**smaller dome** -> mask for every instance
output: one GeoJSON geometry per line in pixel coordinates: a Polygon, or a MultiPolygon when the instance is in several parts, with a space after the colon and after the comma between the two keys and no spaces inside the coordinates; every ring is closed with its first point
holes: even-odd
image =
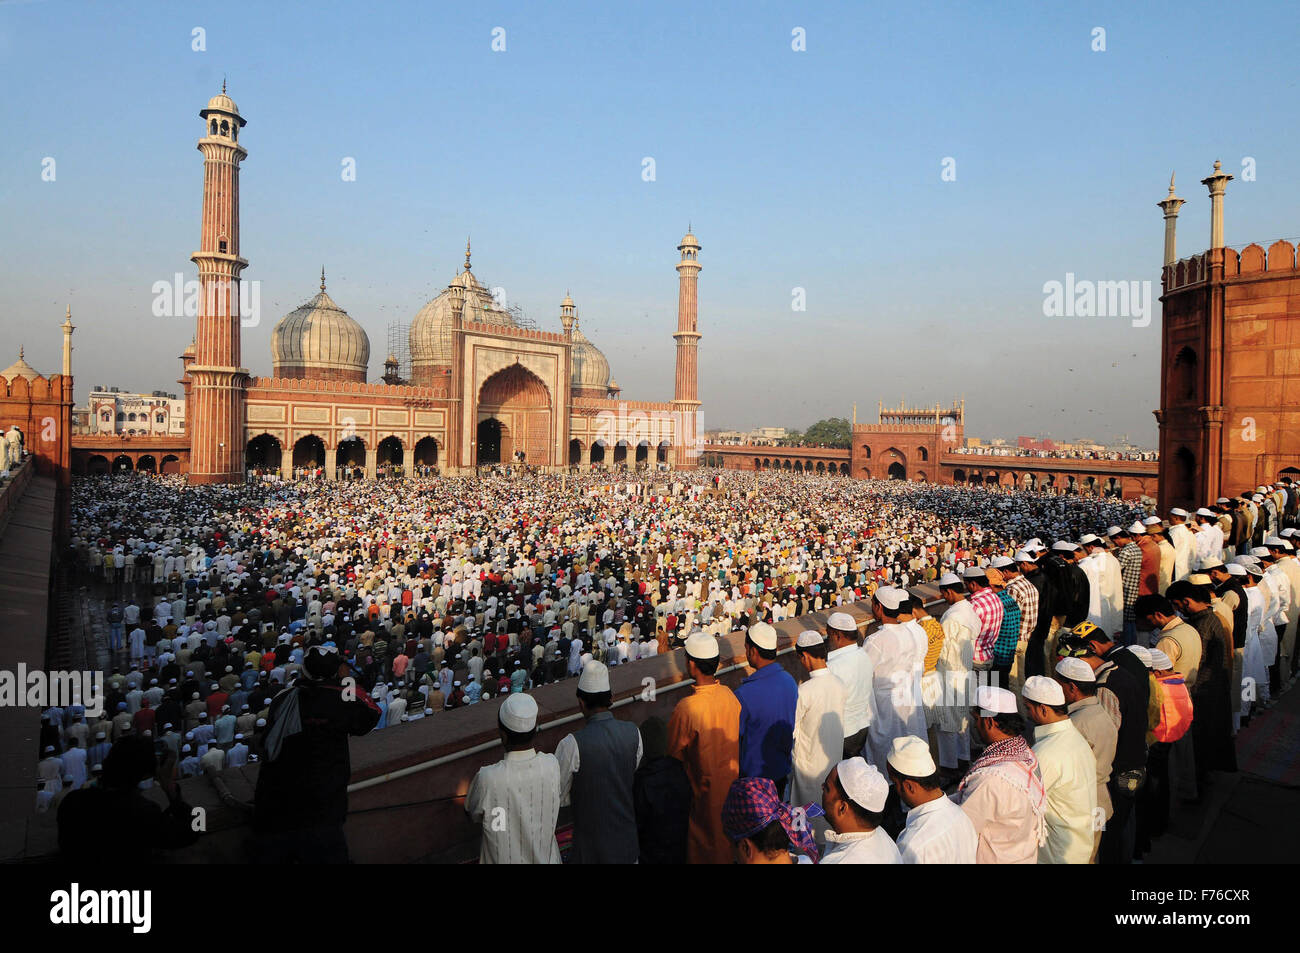
{"type": "Polygon", "coordinates": [[[610,383],[610,367],[607,359],[601,351],[581,332],[580,327],[575,324],[572,331],[571,360],[571,387],[578,390],[598,392],[598,396],[603,396],[608,391],[610,383]]]}
{"type": "Polygon", "coordinates": [[[239,113],[236,105],[231,98],[223,93],[212,97],[209,101],[206,108],[210,110],[218,110],[235,114],[239,113]]]}
{"type": "Polygon", "coordinates": [[[679,244],[678,248],[692,247],[697,249],[701,247],[698,241],[691,231],[688,231],[679,244]]]}
{"type": "Polygon", "coordinates": [[[0,372],[0,377],[4,377],[7,382],[11,383],[17,377],[21,376],[30,382],[42,376],[25,361],[23,348],[20,346],[18,359],[6,369],[0,372]]]}
{"type": "Polygon", "coordinates": [[[323,289],[317,295],[282,319],[272,331],[272,353],[273,373],[275,377],[326,379],[365,381],[370,352],[368,336],[358,323],[336,304],[323,289]]]}
{"type": "Polygon", "coordinates": [[[574,307],[574,301],[570,295],[566,292],[566,296],[562,302],[562,307],[574,307]]]}

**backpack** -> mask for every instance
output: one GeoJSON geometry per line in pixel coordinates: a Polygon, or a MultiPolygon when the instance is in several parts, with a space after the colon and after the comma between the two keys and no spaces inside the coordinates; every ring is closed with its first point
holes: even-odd
{"type": "Polygon", "coordinates": [[[1153,733],[1158,742],[1171,743],[1180,740],[1190,728],[1193,718],[1193,704],[1183,677],[1176,674],[1156,677],[1160,687],[1160,721],[1153,733]]]}

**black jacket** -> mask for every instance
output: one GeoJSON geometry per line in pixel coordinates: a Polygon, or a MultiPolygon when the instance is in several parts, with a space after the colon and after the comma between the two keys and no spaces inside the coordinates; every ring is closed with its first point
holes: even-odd
{"type": "Polygon", "coordinates": [[[351,774],[348,735],[365,735],[376,726],[381,712],[358,685],[355,700],[345,701],[339,683],[302,681],[293,689],[279,693],[272,702],[268,719],[268,730],[275,725],[293,691],[298,693],[302,731],[285,739],[278,758],[262,762],[255,793],[254,827],[263,830],[297,829],[342,824],[347,814],[347,786],[351,774]]]}
{"type": "Polygon", "coordinates": [[[666,756],[643,761],[634,775],[633,796],[640,853],[639,862],[643,864],[685,864],[690,811],[693,797],[689,779],[680,761],[666,756]]]}

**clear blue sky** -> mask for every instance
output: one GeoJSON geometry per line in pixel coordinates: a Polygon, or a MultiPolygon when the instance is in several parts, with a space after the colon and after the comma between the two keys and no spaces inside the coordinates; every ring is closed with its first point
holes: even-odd
{"type": "Polygon", "coordinates": [[[1044,318],[1043,283],[1066,279],[1158,281],[1162,246],[1161,200],[1172,168],[1179,173],[1181,255],[1208,245],[1207,176],[1216,157],[1234,174],[1225,205],[1228,244],[1296,236],[1299,170],[1293,4],[901,4],[109,3],[0,1],[0,211],[0,367],[21,342],[38,370],[57,371],[61,315],[73,305],[78,399],[94,384],[177,390],[178,355],[192,336],[190,321],[152,317],[152,283],[193,274],[201,187],[200,109],[225,76],[243,115],[242,244],[250,278],[262,281],[263,324],[245,331],[244,362],[255,373],[270,372],[269,337],[275,320],[315,293],[322,263],[332,295],[372,336],[372,377],[380,374],[388,322],[407,320],[453,276],[472,233],[475,271],[544,327],[558,329],[558,302],[571,289],[586,332],[606,353],[627,398],[671,397],[678,241],[691,221],[700,240],[701,389],[707,427],[803,426],[825,415],[873,417],[878,398],[926,404],[964,394],[970,434],[1156,439],[1159,315],[1144,329],[1123,318],[1044,318]],[[342,158],[356,158],[357,181],[341,181],[342,158]],[[1240,180],[1245,156],[1257,161],[1257,181],[1240,180]],[[806,289],[807,311],[791,311],[793,288],[806,289]],[[941,181],[943,158],[956,159],[956,181],[941,181]],[[506,51],[492,51],[492,28],[505,28],[506,51]],[[806,30],[806,52],[791,50],[793,28],[806,30]],[[1106,29],[1106,52],[1090,49],[1096,26],[1106,29]],[[194,27],[206,30],[206,52],[191,50],[194,27]],[[41,180],[44,158],[56,160],[56,181],[41,180]],[[641,178],[645,156],[656,160],[656,181],[641,178]]]}

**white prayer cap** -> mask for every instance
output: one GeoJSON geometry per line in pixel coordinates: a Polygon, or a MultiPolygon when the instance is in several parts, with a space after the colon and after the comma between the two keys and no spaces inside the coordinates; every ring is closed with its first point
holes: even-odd
{"type": "Polygon", "coordinates": [[[1196,515],[1213,518],[1217,515],[1211,510],[1205,507],[1201,507],[1196,510],[1196,515]]]}
{"type": "Polygon", "coordinates": [[[1003,688],[985,685],[977,688],[976,700],[979,707],[981,717],[994,717],[998,714],[1013,713],[1017,712],[1017,701],[1013,692],[1003,688]]]}
{"type": "Polygon", "coordinates": [[[719,657],[720,651],[717,639],[702,632],[694,632],[686,639],[685,646],[686,654],[694,659],[705,661],[719,657]]]}
{"type": "Polygon", "coordinates": [[[266,723],[266,718],[258,718],[256,722],[256,727],[265,727],[266,723]]]}
{"type": "Polygon", "coordinates": [[[1124,531],[1119,525],[1111,525],[1106,532],[1107,537],[1114,537],[1123,533],[1124,531]]]}
{"type": "Polygon", "coordinates": [[[1176,516],[1186,519],[1190,514],[1185,509],[1178,507],[1174,507],[1169,511],[1171,516],[1176,516]]]}
{"type": "Polygon", "coordinates": [[[986,573],[983,568],[976,566],[970,566],[963,571],[962,576],[965,579],[977,579],[986,578],[986,573]]]}
{"type": "Polygon", "coordinates": [[[877,814],[882,811],[886,802],[890,786],[888,782],[875,766],[867,763],[861,756],[840,761],[837,766],[837,774],[840,784],[851,801],[863,808],[877,814]]]}
{"type": "Polygon", "coordinates": [[[1221,497],[1216,500],[1216,504],[1225,504],[1229,503],[1229,499],[1225,497],[1221,497]]]}
{"type": "Polygon", "coordinates": [[[798,636],[796,642],[797,648],[807,648],[824,644],[825,641],[823,636],[815,630],[803,630],[798,636]]]}
{"type": "Polygon", "coordinates": [[[882,587],[876,591],[874,598],[883,606],[891,611],[897,610],[902,603],[908,596],[903,591],[893,587],[882,587]]]}
{"type": "Polygon", "coordinates": [[[1074,657],[1067,657],[1059,660],[1055,668],[1056,673],[1072,681],[1083,682],[1096,682],[1094,670],[1083,659],[1074,657]]]}
{"type": "Polygon", "coordinates": [[[1271,555],[1270,551],[1264,546],[1251,548],[1250,555],[1260,558],[1267,557],[1271,555]]]}
{"type": "Polygon", "coordinates": [[[1275,535],[1271,535],[1264,539],[1263,544],[1266,547],[1282,547],[1286,545],[1286,542],[1281,538],[1275,535]]]}
{"type": "Polygon", "coordinates": [[[1031,547],[1041,547],[1042,543],[1041,539],[1037,537],[1034,537],[1026,541],[1025,546],[1026,550],[1031,547]]]}
{"type": "Polygon", "coordinates": [[[1145,526],[1140,522],[1135,520],[1128,528],[1129,534],[1141,535],[1145,533],[1145,526]]]}
{"type": "Polygon", "coordinates": [[[530,732],[535,728],[538,714],[538,705],[531,695],[524,693],[515,693],[508,696],[501,706],[498,713],[499,721],[507,730],[517,733],[523,733],[530,732]]]}
{"type": "Polygon", "coordinates": [[[1284,539],[1296,534],[1300,531],[1293,527],[1289,527],[1282,530],[1280,536],[1284,539]]]}
{"type": "Polygon", "coordinates": [[[760,621],[751,626],[748,631],[748,638],[760,649],[772,651],[777,648],[777,632],[770,624],[760,621]]]}
{"type": "Polygon", "coordinates": [[[598,693],[611,691],[610,686],[608,667],[600,661],[592,660],[586,664],[583,668],[578,681],[578,690],[589,693],[598,693]]]}
{"type": "Polygon", "coordinates": [[[1213,581],[1209,576],[1203,573],[1197,572],[1186,577],[1186,581],[1195,586],[1213,586],[1213,581]]]}
{"type": "Polygon", "coordinates": [[[1143,525],[1149,527],[1155,525],[1159,525],[1163,523],[1163,520],[1158,516],[1152,515],[1142,521],[1143,525]]]}
{"type": "Polygon", "coordinates": [[[1264,501],[1264,497],[1261,493],[1256,493],[1251,497],[1251,501],[1258,503],[1264,501]]]}
{"type": "Polygon", "coordinates": [[[1030,676],[1026,680],[1022,689],[1022,695],[1026,700],[1054,706],[1063,706],[1065,702],[1063,691],[1059,683],[1047,676],[1030,676]]]}
{"type": "Polygon", "coordinates": [[[1031,553],[1024,549],[1015,551],[1013,558],[1017,563],[1036,562],[1035,558],[1031,553]]]}
{"type": "Polygon", "coordinates": [[[951,587],[961,585],[961,579],[955,574],[951,572],[946,572],[938,579],[937,584],[940,587],[951,587]]]}
{"type": "Polygon", "coordinates": [[[993,568],[1000,569],[1014,565],[1014,561],[1010,558],[1004,555],[994,556],[989,565],[993,568]]]}
{"type": "Polygon", "coordinates": [[[1201,565],[1201,569],[1206,570],[1219,568],[1223,568],[1224,564],[1220,559],[1212,557],[1203,561],[1201,565]]]}
{"type": "Polygon", "coordinates": [[[1053,551],[1060,552],[1071,552],[1076,551],[1079,547],[1074,543],[1064,540],[1059,540],[1054,542],[1051,548],[1053,551]]]}
{"type": "Polygon", "coordinates": [[[927,742],[915,736],[908,735],[894,738],[887,762],[899,774],[915,778],[926,778],[936,773],[936,768],[927,742]]]}
{"type": "Polygon", "coordinates": [[[1226,572],[1230,575],[1243,577],[1247,575],[1247,571],[1244,565],[1234,562],[1226,567],[1226,572]]]}
{"type": "Polygon", "coordinates": [[[1158,649],[1151,649],[1149,667],[1154,670],[1161,671],[1172,669],[1172,661],[1165,652],[1158,649]]]}
{"type": "Polygon", "coordinates": [[[844,612],[834,612],[829,617],[827,623],[828,627],[841,632],[857,634],[857,626],[852,616],[844,612]]]}
{"type": "Polygon", "coordinates": [[[1149,669],[1152,665],[1150,649],[1144,646],[1135,644],[1126,647],[1127,649],[1139,658],[1149,669]]]}
{"type": "Polygon", "coordinates": [[[1095,534],[1089,533],[1080,537],[1079,544],[1083,546],[1095,544],[1100,542],[1100,538],[1095,534]]]}
{"type": "Polygon", "coordinates": [[[1248,563],[1246,564],[1242,564],[1242,567],[1248,575],[1260,578],[1264,576],[1265,570],[1257,564],[1253,563],[1248,563]]]}

